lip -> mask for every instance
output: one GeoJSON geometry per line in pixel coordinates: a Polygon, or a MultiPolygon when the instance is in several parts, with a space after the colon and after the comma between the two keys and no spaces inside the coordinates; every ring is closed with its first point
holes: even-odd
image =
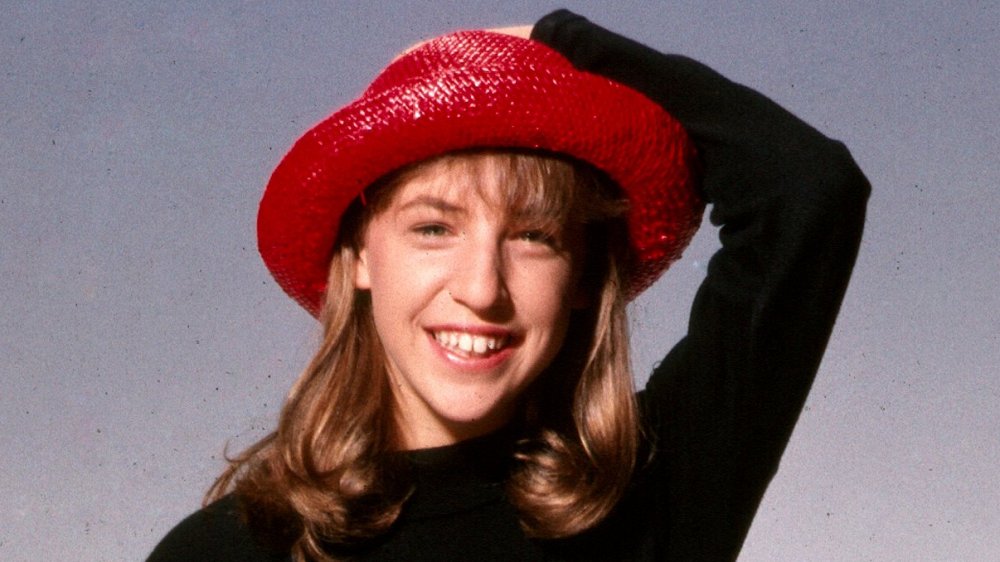
{"type": "Polygon", "coordinates": [[[430,345],[437,355],[447,363],[461,371],[477,373],[494,370],[508,360],[520,342],[520,338],[514,333],[505,329],[491,326],[445,325],[436,325],[425,329],[426,334],[430,345]],[[480,336],[501,339],[505,339],[507,343],[499,352],[483,357],[466,357],[460,356],[440,344],[435,337],[435,333],[442,332],[462,332],[480,336]]]}

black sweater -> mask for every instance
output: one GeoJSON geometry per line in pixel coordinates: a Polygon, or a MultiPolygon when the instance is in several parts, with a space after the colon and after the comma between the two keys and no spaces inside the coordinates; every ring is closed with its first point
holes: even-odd
{"type": "MultiPolygon", "coordinates": [[[[543,541],[527,539],[520,529],[515,510],[505,501],[502,487],[511,439],[502,433],[447,447],[411,452],[417,488],[392,532],[353,555],[362,560],[735,560],[762,496],[775,471],[811,385],[845,291],[860,240],[869,185],[843,145],[827,138],[760,94],[730,81],[699,63],[677,55],[665,55],[603,29],[563,9],[537,22],[531,36],[555,48],[579,67],[628,85],[660,104],[684,125],[696,143],[703,166],[703,197],[712,204],[711,223],[721,227],[722,248],[714,255],[692,306],[688,332],[658,366],[639,398],[655,457],[638,471],[630,488],[611,516],[596,528],[572,539],[543,541]]],[[[197,560],[283,561],[289,553],[269,549],[242,523],[237,499],[228,497],[186,519],[153,551],[150,561],[197,560]]]]}

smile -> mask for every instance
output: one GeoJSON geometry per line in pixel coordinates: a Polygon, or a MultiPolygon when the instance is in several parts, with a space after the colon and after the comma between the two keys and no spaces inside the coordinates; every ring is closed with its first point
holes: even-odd
{"type": "Polygon", "coordinates": [[[487,356],[498,352],[506,346],[509,340],[507,336],[499,337],[486,336],[457,331],[437,331],[433,333],[435,340],[444,348],[451,352],[469,357],[476,356],[487,356]]]}

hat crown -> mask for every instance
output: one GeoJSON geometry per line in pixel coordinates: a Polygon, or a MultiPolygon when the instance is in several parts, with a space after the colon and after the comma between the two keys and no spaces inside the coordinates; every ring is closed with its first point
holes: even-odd
{"type": "Polygon", "coordinates": [[[425,83],[453,72],[466,74],[470,71],[482,72],[491,69],[500,72],[508,72],[516,68],[529,68],[540,73],[552,68],[568,65],[568,61],[546,46],[538,42],[498,33],[479,30],[458,32],[432,39],[419,45],[390,63],[375,79],[365,91],[363,97],[372,96],[410,82],[418,81],[425,83]]]}

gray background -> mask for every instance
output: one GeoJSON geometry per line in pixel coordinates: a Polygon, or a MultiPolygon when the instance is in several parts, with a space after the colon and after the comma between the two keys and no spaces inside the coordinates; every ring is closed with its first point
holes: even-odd
{"type": "MultiPolygon", "coordinates": [[[[316,342],[315,323],[277,289],[255,255],[254,220],[259,193],[275,163],[304,129],[356,95],[392,55],[416,40],[454,29],[532,22],[557,4],[549,2],[403,2],[370,4],[338,2],[89,2],[5,1],[0,19],[0,545],[2,560],[134,560],[142,558],[172,525],[193,509],[222,465],[222,450],[245,447],[272,425],[283,396],[316,342]]],[[[783,464],[763,503],[740,560],[996,560],[1000,549],[1000,455],[998,303],[998,75],[1000,11],[996,2],[827,2],[755,1],[593,2],[562,3],[655,48],[688,54],[769,95],[850,148],[875,187],[859,263],[829,350],[783,464]]],[[[682,333],[690,300],[716,242],[707,228],[678,265],[633,307],[637,372],[645,373],[682,333]]]]}

